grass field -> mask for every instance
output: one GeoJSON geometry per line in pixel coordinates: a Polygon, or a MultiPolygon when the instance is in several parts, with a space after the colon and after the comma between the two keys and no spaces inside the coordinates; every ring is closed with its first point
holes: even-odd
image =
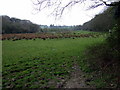
{"type": "Polygon", "coordinates": [[[59,88],[57,87],[62,87],[62,84],[69,78],[71,71],[72,73],[72,68],[74,60],[75,60],[80,63],[81,68],[85,69],[84,65],[84,62],[82,62],[82,58],[84,58],[82,55],[87,46],[97,43],[100,43],[105,39],[102,37],[95,38],[91,37],[89,38],[79,38],[71,39],[73,38],[59,39],[55,39],[49,40],[51,39],[44,40],[40,39],[30,40],[17,40],[19,41],[6,40],[2,42],[3,48],[2,56],[3,56],[3,81],[3,87],[11,88],[14,87],[20,87],[39,88],[50,87],[54,87],[59,88]]]}

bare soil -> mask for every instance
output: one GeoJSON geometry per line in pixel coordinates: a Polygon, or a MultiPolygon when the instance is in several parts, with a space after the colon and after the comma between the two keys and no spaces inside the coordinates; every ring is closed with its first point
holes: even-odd
{"type": "Polygon", "coordinates": [[[65,88],[93,88],[91,86],[86,84],[86,80],[87,80],[84,75],[84,74],[80,69],[79,64],[78,66],[77,62],[74,62],[73,70],[74,70],[71,75],[69,80],[66,81],[64,86],[62,87],[65,88]]]}

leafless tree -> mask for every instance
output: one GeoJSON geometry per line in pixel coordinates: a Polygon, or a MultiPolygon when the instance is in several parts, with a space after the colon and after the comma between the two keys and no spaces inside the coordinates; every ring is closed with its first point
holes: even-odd
{"type": "Polygon", "coordinates": [[[103,5],[106,6],[116,6],[120,5],[120,1],[118,0],[34,0],[33,3],[36,7],[37,6],[36,10],[41,11],[44,9],[48,8],[51,9],[52,7],[52,12],[51,13],[56,16],[61,16],[66,8],[72,7],[76,5],[77,4],[87,3],[91,3],[89,7],[88,5],[88,9],[93,9],[103,5]]]}

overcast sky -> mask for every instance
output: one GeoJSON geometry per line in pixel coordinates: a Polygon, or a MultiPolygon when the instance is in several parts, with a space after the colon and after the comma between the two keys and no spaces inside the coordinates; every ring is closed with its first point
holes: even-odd
{"type": "Polygon", "coordinates": [[[0,0],[0,15],[7,15],[11,17],[15,17],[20,19],[24,19],[32,21],[33,23],[45,25],[55,24],[56,25],[81,25],[86,22],[93,18],[94,16],[95,15],[102,11],[103,9],[103,7],[100,7],[96,9],[87,11],[83,6],[85,5],[81,5],[81,8],[80,5],[77,5],[70,10],[70,12],[65,12],[62,17],[61,19],[57,20],[55,20],[55,18],[51,16],[48,17],[49,13],[49,10],[43,11],[38,13],[34,13],[36,12],[31,1],[32,0],[0,0]]]}

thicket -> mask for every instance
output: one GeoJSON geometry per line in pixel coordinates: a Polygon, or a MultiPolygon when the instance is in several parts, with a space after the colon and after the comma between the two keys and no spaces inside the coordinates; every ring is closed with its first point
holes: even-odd
{"type": "Polygon", "coordinates": [[[107,87],[109,87],[120,88],[120,68],[119,70],[120,66],[120,15],[116,20],[115,18],[116,23],[111,30],[109,28],[109,31],[108,36],[107,36],[105,41],[104,42],[104,43],[94,45],[89,47],[85,54],[87,56],[86,61],[87,63],[88,61],[89,66],[96,76],[94,77],[94,81],[97,80],[102,80],[99,83],[98,87],[104,87],[102,86],[107,87]],[[104,82],[104,86],[103,84],[104,82]]]}

